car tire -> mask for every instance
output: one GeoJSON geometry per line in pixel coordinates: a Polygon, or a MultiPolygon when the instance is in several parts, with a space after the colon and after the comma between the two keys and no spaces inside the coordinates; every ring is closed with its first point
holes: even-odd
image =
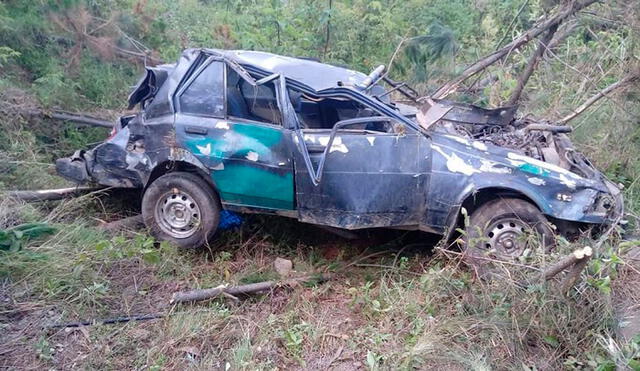
{"type": "Polygon", "coordinates": [[[474,211],[470,217],[464,238],[465,257],[475,268],[485,266],[489,258],[501,260],[509,260],[518,259],[527,248],[532,247],[526,235],[537,236],[536,244],[543,245],[546,252],[553,247],[555,239],[553,230],[545,217],[538,208],[525,200],[514,198],[501,198],[487,202],[474,211]]]}
{"type": "Polygon", "coordinates": [[[157,239],[171,242],[182,248],[195,248],[206,244],[215,233],[219,223],[221,207],[219,199],[210,185],[204,180],[195,174],[184,172],[171,172],[158,178],[147,187],[142,199],[142,215],[145,224],[157,239]]]}

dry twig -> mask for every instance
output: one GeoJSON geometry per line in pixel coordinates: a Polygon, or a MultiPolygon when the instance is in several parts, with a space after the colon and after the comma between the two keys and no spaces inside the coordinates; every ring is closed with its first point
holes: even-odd
{"type": "Polygon", "coordinates": [[[318,274],[289,279],[282,281],[268,281],[229,287],[222,285],[214,288],[194,290],[183,292],[177,292],[173,294],[170,303],[172,304],[184,302],[191,302],[205,300],[221,295],[230,295],[234,296],[260,293],[271,290],[277,287],[284,286],[291,286],[313,281],[318,282],[323,282],[332,278],[332,274],[318,274]]]}

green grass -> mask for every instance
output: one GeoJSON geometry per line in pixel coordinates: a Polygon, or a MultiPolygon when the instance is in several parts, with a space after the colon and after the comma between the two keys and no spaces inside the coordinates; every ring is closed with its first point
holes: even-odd
{"type": "MultiPolygon", "coordinates": [[[[0,305],[0,324],[6,334],[0,344],[6,366],[42,368],[79,366],[85,368],[211,369],[229,366],[233,369],[312,368],[338,367],[379,369],[400,368],[506,369],[523,368],[551,369],[608,368],[613,365],[632,365],[638,357],[638,343],[625,343],[616,338],[611,292],[623,262],[613,244],[604,245],[568,299],[557,293],[557,283],[542,284],[536,271],[508,266],[503,280],[478,281],[453,253],[406,248],[400,257],[396,256],[412,237],[406,235],[382,240],[378,237],[358,242],[360,247],[333,237],[314,238],[315,228],[279,218],[249,218],[241,230],[224,232],[210,250],[180,251],[166,244],[158,245],[144,233],[110,236],[95,228],[89,219],[104,212],[93,206],[109,202],[106,195],[42,206],[4,204],[0,220],[11,220],[11,224],[34,219],[45,220],[59,228],[59,232],[45,240],[31,242],[19,252],[0,252],[0,293],[4,299],[0,305]],[[337,278],[323,284],[278,289],[271,293],[235,301],[223,298],[201,303],[170,306],[167,300],[175,290],[250,282],[276,277],[271,264],[277,256],[292,259],[297,274],[330,269],[336,272],[337,278]],[[158,312],[169,314],[164,318],[150,321],[98,326],[68,331],[45,329],[53,323],[158,312]],[[338,259],[323,258],[334,254],[339,249],[338,259]]],[[[552,261],[576,246],[564,244],[546,261],[552,261]]],[[[538,257],[533,256],[522,263],[536,266],[538,257]]]]}
{"type": "MultiPolygon", "coordinates": [[[[637,264],[625,259],[618,240],[612,239],[604,244],[567,299],[557,292],[557,282],[541,283],[537,271],[511,266],[502,267],[503,279],[482,281],[452,253],[432,249],[421,235],[387,231],[356,241],[344,241],[314,227],[279,217],[261,216],[248,217],[242,229],[221,232],[209,249],[182,252],[167,244],[156,242],[143,231],[131,234],[108,235],[95,225],[137,212],[136,194],[102,192],[69,200],[26,205],[9,199],[0,200],[0,229],[30,222],[44,222],[58,229],[54,235],[28,242],[21,251],[0,252],[0,342],[1,366],[20,368],[58,368],[121,369],[125,368],[174,369],[206,369],[230,367],[234,369],[319,368],[411,369],[424,367],[454,369],[565,369],[626,367],[638,361],[640,343],[617,338],[614,314],[617,297],[639,298],[637,264]],[[338,276],[326,283],[278,289],[271,293],[233,300],[221,297],[204,303],[171,306],[168,301],[174,291],[227,284],[231,285],[278,279],[272,264],[276,257],[293,260],[296,275],[330,271],[338,276]],[[168,314],[163,319],[69,330],[47,329],[50,324],[159,312],[168,314]]],[[[52,123],[16,117],[6,121],[0,146],[3,170],[0,179],[3,189],[65,186],[49,165],[54,158],[102,138],[103,132],[65,126],[49,129],[52,123]]],[[[596,135],[582,145],[599,166],[629,185],[625,194],[632,211],[637,205],[637,161],[629,156],[632,145],[616,147],[596,135]],[[600,148],[617,152],[613,159],[600,148]]],[[[594,242],[584,239],[574,244],[563,243],[555,253],[542,259],[536,254],[521,262],[527,265],[544,265],[576,247],[594,242]]],[[[636,241],[622,244],[623,249],[640,244],[636,241]]]]}

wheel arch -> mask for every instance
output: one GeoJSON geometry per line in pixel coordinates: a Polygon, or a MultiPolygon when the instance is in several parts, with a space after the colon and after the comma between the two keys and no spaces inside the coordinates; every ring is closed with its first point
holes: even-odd
{"type": "Polygon", "coordinates": [[[155,166],[149,176],[144,188],[145,191],[153,181],[166,174],[179,171],[191,173],[196,175],[207,183],[216,194],[219,200],[220,198],[220,194],[216,185],[203,166],[186,161],[167,160],[155,166]]]}
{"type": "Polygon", "coordinates": [[[471,191],[462,196],[459,202],[456,206],[451,209],[447,218],[447,225],[445,237],[447,241],[453,237],[457,228],[464,227],[464,218],[461,212],[463,207],[466,211],[466,215],[470,215],[482,205],[494,200],[502,198],[517,198],[528,202],[544,213],[545,211],[537,201],[531,196],[520,190],[504,187],[486,187],[471,191]]]}

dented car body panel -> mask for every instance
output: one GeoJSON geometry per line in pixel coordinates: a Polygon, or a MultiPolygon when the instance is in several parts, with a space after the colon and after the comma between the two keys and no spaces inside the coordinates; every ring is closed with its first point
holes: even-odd
{"type": "Polygon", "coordinates": [[[566,144],[568,140],[547,133],[542,129],[519,128],[514,122],[515,109],[484,110],[476,107],[438,101],[443,113],[435,118],[447,130],[425,126],[410,107],[394,104],[380,83],[379,73],[369,75],[313,61],[258,52],[192,49],[184,52],[177,64],[149,68],[129,98],[129,106],[141,105],[137,115],[123,117],[117,122],[110,138],[91,150],[77,152],[71,157],[57,160],[57,169],[60,174],[79,183],[90,181],[108,186],[143,189],[159,176],[174,169],[194,171],[204,177],[217,192],[224,208],[258,212],[273,212],[294,217],[304,222],[349,229],[392,227],[423,230],[443,234],[451,232],[457,224],[463,206],[482,192],[515,195],[529,200],[549,217],[570,222],[601,224],[614,222],[623,213],[620,190],[566,144]],[[498,144],[505,138],[532,135],[541,142],[538,153],[498,144]],[[495,130],[488,134],[456,135],[460,123],[504,128],[506,134],[497,139],[495,130]]]}

